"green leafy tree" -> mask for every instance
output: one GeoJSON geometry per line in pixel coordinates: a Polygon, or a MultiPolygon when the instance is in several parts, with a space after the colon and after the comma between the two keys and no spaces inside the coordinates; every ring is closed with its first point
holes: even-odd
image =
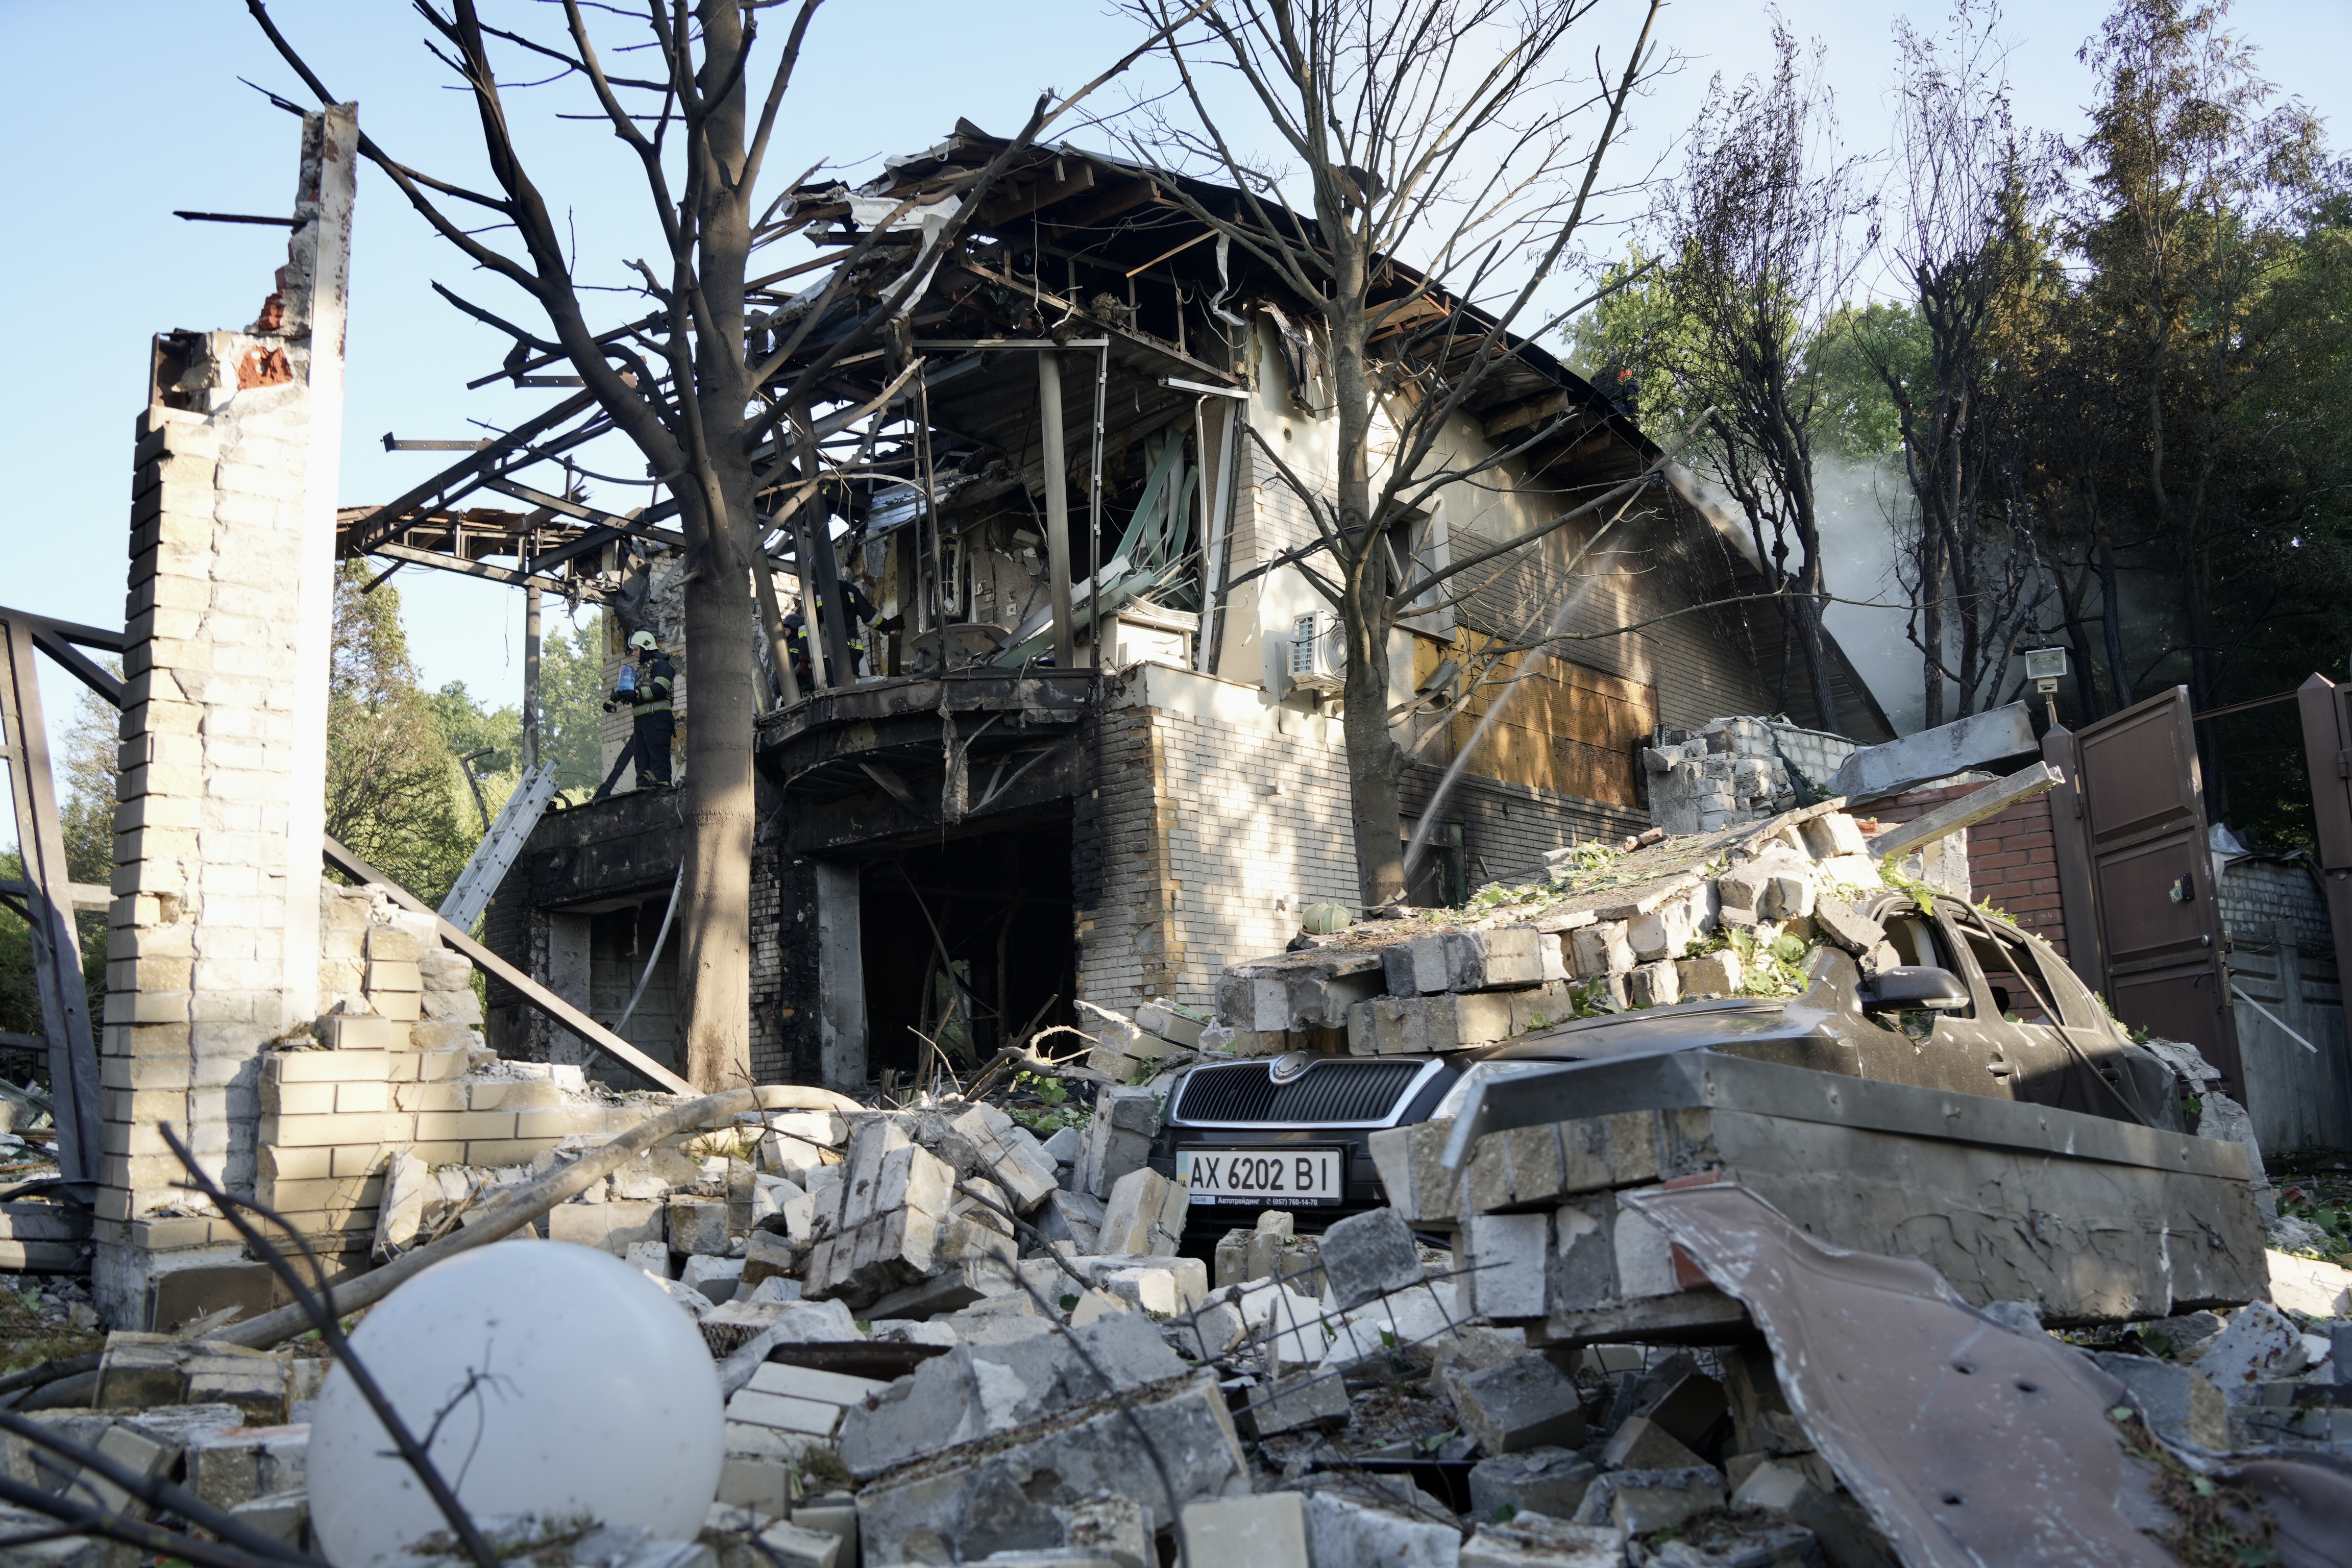
{"type": "MultiPolygon", "coordinates": [[[[2064,479],[2072,553],[2098,578],[2096,643],[2108,702],[2117,706],[2184,679],[2197,709],[2211,708],[2269,660],[2260,650],[2292,646],[2291,628],[2332,625],[2333,665],[2342,653],[2341,485],[2351,473],[2342,417],[2347,353],[2346,170],[2325,148],[2318,117],[2261,78],[2251,48],[2227,29],[2224,7],[2178,0],[2121,0],[2081,55],[2098,79],[2090,134],[2073,151],[2077,184],[2064,235],[2089,269],[2057,317],[2065,348],[2051,368],[2063,416],[2048,429],[2048,461],[2064,479]]],[[[2210,721],[2199,729],[2210,808],[2228,816],[2232,749],[2210,721]]]]}
{"type": "Polygon", "coordinates": [[[364,567],[352,562],[338,575],[331,661],[326,812],[328,831],[418,897],[436,904],[450,887],[480,837],[444,726],[443,714],[419,686],[400,616],[398,590],[386,586],[363,595],[364,567]]]}
{"type": "Polygon", "coordinates": [[[603,772],[601,743],[602,703],[605,697],[601,624],[594,620],[572,628],[568,638],[560,627],[543,640],[541,664],[542,755],[555,763],[557,787],[563,791],[592,791],[601,782],[603,772]]]}

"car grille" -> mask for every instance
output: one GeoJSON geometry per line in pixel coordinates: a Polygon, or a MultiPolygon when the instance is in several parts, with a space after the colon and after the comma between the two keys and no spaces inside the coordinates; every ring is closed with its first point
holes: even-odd
{"type": "Polygon", "coordinates": [[[1317,1061],[1297,1079],[1276,1085],[1269,1064],[1262,1062],[1201,1068],[1188,1075],[1173,1119],[1181,1122],[1223,1124],[1320,1124],[1376,1123],[1387,1121],[1424,1065],[1417,1061],[1371,1062],[1340,1058],[1317,1061]]]}

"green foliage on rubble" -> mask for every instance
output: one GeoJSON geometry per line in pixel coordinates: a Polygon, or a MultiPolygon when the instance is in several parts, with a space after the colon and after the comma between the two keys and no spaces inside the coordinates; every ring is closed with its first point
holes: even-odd
{"type": "Polygon", "coordinates": [[[1906,874],[1896,863],[1896,857],[1890,855],[1881,861],[1881,875],[1886,885],[1909,896],[1922,914],[1930,913],[1939,891],[1933,885],[1906,874]]]}

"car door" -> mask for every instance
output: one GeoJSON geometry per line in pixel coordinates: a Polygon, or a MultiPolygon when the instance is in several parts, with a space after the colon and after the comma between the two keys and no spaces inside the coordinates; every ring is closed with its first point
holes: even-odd
{"type": "Polygon", "coordinates": [[[1994,1010],[1984,1022],[2006,1054],[2011,1094],[2022,1101],[2146,1123],[2153,1112],[2139,1100],[2148,1098],[2127,1078],[2127,1041],[2068,967],[2046,946],[1970,908],[1941,912],[1960,938],[1978,984],[1994,1010]]]}
{"type": "Polygon", "coordinates": [[[1885,1055],[1870,1075],[1997,1098],[2012,1097],[2007,1079],[2011,1053],[2002,1048],[2000,1037],[1983,1023],[1990,1004],[1981,984],[1957,954],[1962,944],[1942,921],[1925,914],[1906,899],[1880,910],[1879,918],[1891,955],[1882,951],[1879,963],[1945,969],[1969,983],[1973,1004],[1966,1009],[1864,1015],[1865,1023],[1882,1032],[1881,1046],[1885,1055]]]}
{"type": "Polygon", "coordinates": [[[2048,1020],[2047,988],[2036,992],[2018,972],[2008,950],[1979,927],[1974,912],[1950,900],[1938,900],[1933,924],[1950,960],[1946,965],[1967,984],[1973,1000],[1969,1009],[1939,1014],[1935,1031],[1952,1049],[1972,1052],[1986,1086],[1974,1092],[2044,1103],[2057,1103],[2040,1097],[2053,1086],[2063,1086],[2073,1055],[2056,1030],[2029,1020],[2048,1020]]]}

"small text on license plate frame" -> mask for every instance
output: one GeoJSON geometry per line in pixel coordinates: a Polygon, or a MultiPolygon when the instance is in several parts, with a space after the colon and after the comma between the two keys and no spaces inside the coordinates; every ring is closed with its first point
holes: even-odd
{"type": "Polygon", "coordinates": [[[1344,1147],[1283,1145],[1251,1148],[1196,1149],[1178,1151],[1178,1178],[1187,1186],[1192,1205],[1242,1204],[1261,1207],[1337,1205],[1344,1202],[1347,1151],[1344,1147]]]}

